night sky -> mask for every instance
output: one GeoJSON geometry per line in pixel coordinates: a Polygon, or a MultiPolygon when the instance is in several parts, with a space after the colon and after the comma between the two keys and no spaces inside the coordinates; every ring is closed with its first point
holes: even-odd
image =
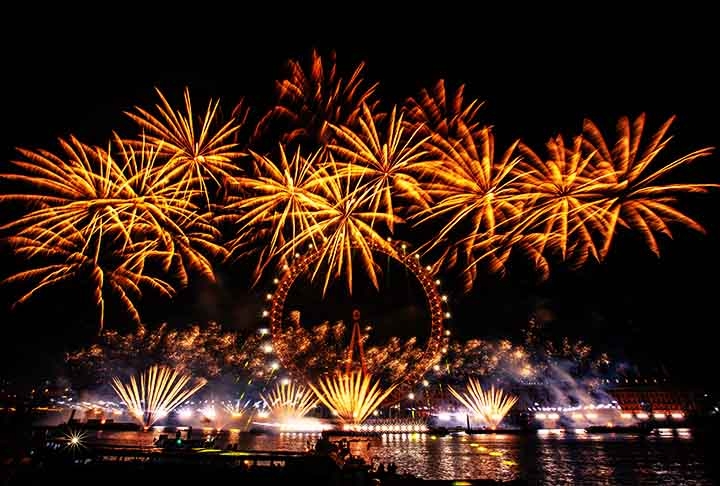
{"type": "MultiPolygon", "coordinates": [[[[153,87],[159,87],[176,105],[186,84],[199,107],[209,96],[220,97],[227,110],[243,95],[251,105],[265,109],[272,98],[274,80],[282,77],[287,58],[307,57],[314,46],[324,53],[336,49],[340,69],[347,72],[362,60],[367,63],[366,79],[380,82],[379,94],[385,106],[400,102],[443,77],[453,86],[466,82],[468,95],[484,99],[483,120],[495,127],[500,147],[519,137],[542,153],[542,144],[554,134],[575,135],[587,116],[609,134],[619,116],[648,113],[648,135],[672,114],[679,116],[671,131],[675,137],[665,157],[720,143],[717,116],[719,109],[716,39],[710,28],[709,12],[672,11],[658,19],[622,17],[617,10],[529,13],[522,18],[508,13],[471,16],[449,9],[381,19],[371,12],[360,12],[353,23],[288,16],[236,17],[222,11],[165,14],[151,11],[98,15],[92,20],[46,12],[41,19],[29,12],[5,16],[2,40],[4,132],[2,138],[2,164],[13,156],[15,146],[56,150],[55,138],[72,134],[91,143],[105,144],[113,129],[131,136],[133,128],[122,112],[136,105],[147,107],[156,101],[153,87]]],[[[579,336],[627,361],[663,366],[678,380],[716,379],[711,358],[716,353],[715,332],[720,221],[716,209],[720,193],[686,198],[683,207],[707,228],[707,236],[679,228],[674,241],[662,241],[660,261],[633,236],[622,238],[607,263],[574,272],[558,267],[547,283],[539,284],[520,275],[501,280],[483,277],[470,295],[463,296],[449,283],[455,330],[462,336],[516,337],[532,312],[545,317],[550,334],[579,336]]],[[[0,371],[43,370],[58,352],[87,342],[93,334],[92,307],[86,313],[68,299],[45,294],[15,312],[8,310],[17,289],[0,288],[0,317],[4,347],[0,371]]],[[[256,326],[263,288],[249,289],[244,267],[220,268],[218,288],[199,285],[180,295],[174,303],[155,303],[141,308],[148,321],[214,319],[233,329],[256,326]]],[[[716,154],[673,176],[673,180],[720,182],[716,154]]],[[[5,253],[0,261],[3,269],[13,268],[15,262],[5,253]]]]}

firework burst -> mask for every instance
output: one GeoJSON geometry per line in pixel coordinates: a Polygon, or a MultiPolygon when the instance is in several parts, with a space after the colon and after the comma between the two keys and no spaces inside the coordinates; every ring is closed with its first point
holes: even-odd
{"type": "Polygon", "coordinates": [[[321,402],[337,414],[344,423],[351,424],[361,424],[392,392],[397,387],[396,383],[384,390],[380,386],[380,380],[373,381],[373,376],[357,370],[346,373],[337,372],[333,376],[320,379],[317,383],[309,385],[321,402]]]}
{"type": "Polygon", "coordinates": [[[18,274],[9,281],[38,277],[40,284],[19,301],[23,301],[40,288],[87,275],[95,286],[96,302],[101,309],[99,327],[103,326],[103,288],[106,284],[117,294],[135,321],[140,321],[130,296],[140,297],[139,283],[146,284],[169,296],[175,293],[170,280],[186,285],[189,271],[195,271],[213,280],[213,270],[208,256],[223,255],[225,250],[214,241],[220,233],[204,218],[197,214],[197,208],[188,200],[192,195],[175,185],[167,184],[155,169],[158,151],[142,142],[136,147],[129,146],[115,135],[112,147],[114,151],[89,146],[71,137],[69,141],[61,140],[62,154],[56,155],[46,151],[19,150],[24,159],[14,161],[18,173],[2,176],[24,190],[0,196],[0,201],[18,201],[30,208],[26,214],[3,226],[1,230],[15,232],[9,239],[11,246],[20,254],[32,257],[35,263],[41,255],[52,262],[18,274]],[[158,275],[148,273],[146,263],[151,261],[158,275]]]}
{"type": "Polygon", "coordinates": [[[242,401],[242,398],[235,401],[230,401],[222,405],[226,413],[233,419],[238,419],[242,417],[247,413],[249,408],[250,408],[251,402],[250,400],[242,401]]]}
{"type": "Polygon", "coordinates": [[[285,253],[292,247],[313,245],[317,240],[322,242],[317,251],[321,252],[312,275],[313,279],[324,265],[325,266],[323,292],[326,291],[331,279],[345,276],[348,290],[352,292],[353,264],[352,266],[353,253],[357,254],[363,267],[374,286],[378,288],[377,271],[373,253],[373,247],[385,247],[389,253],[393,251],[390,245],[376,230],[373,226],[377,221],[390,227],[393,221],[400,220],[397,216],[367,209],[375,194],[371,191],[359,191],[363,184],[362,178],[354,181],[348,172],[339,176],[337,164],[331,158],[316,177],[316,194],[320,196],[318,205],[313,209],[312,216],[317,223],[303,231],[292,241],[287,243],[281,251],[285,253]]]}
{"type": "Polygon", "coordinates": [[[129,383],[124,383],[117,377],[113,377],[112,386],[119,397],[125,404],[132,415],[146,429],[153,425],[157,420],[165,416],[195,393],[207,383],[203,378],[193,385],[187,386],[192,378],[188,375],[183,375],[170,368],[161,366],[153,366],[137,377],[131,376],[129,383]]]}
{"type": "MultiPolygon", "coordinates": [[[[436,237],[422,248],[426,252],[441,248],[440,263],[448,267],[457,266],[464,268],[466,290],[471,286],[477,273],[475,262],[477,249],[489,242],[495,243],[515,230],[524,206],[529,202],[527,196],[518,190],[516,169],[520,160],[516,153],[517,142],[513,144],[496,160],[494,135],[488,127],[474,133],[460,122],[458,128],[462,138],[455,142],[451,142],[437,135],[432,136],[433,149],[443,161],[442,169],[436,172],[432,181],[426,184],[427,190],[434,202],[429,208],[414,215],[415,226],[438,221],[442,225],[436,237]]],[[[502,269],[507,253],[499,257],[497,251],[491,251],[486,254],[493,270],[502,269]]]]}
{"type": "Polygon", "coordinates": [[[431,89],[423,89],[417,98],[409,97],[405,104],[404,110],[407,114],[407,121],[424,135],[430,135],[435,134],[449,141],[463,138],[463,133],[468,130],[473,134],[479,128],[478,113],[483,104],[477,98],[466,103],[465,96],[465,86],[461,85],[453,94],[446,89],[446,83],[444,79],[439,79],[431,89]]]}
{"type": "Polygon", "coordinates": [[[261,394],[262,400],[270,410],[270,415],[284,422],[299,419],[303,417],[318,404],[318,400],[315,396],[313,391],[302,386],[291,383],[284,384],[279,382],[267,396],[261,394]]]}
{"type": "Polygon", "coordinates": [[[646,118],[642,113],[632,124],[627,117],[621,118],[617,125],[617,141],[611,150],[594,122],[586,120],[584,124],[585,147],[591,155],[597,172],[602,174],[609,187],[602,195],[606,206],[603,216],[604,223],[599,254],[603,258],[607,255],[618,227],[624,227],[637,231],[654,254],[659,255],[658,233],[672,238],[670,224],[675,223],[704,233],[703,227],[676,207],[679,194],[687,193],[706,193],[708,189],[720,187],[716,184],[678,183],[660,183],[663,177],[674,170],[712,153],[713,148],[702,148],[659,166],[655,162],[658,155],[665,149],[671,138],[667,133],[675,117],[670,117],[650,139],[646,146],[642,149],[642,139],[646,118]]]}
{"type": "Polygon", "coordinates": [[[144,132],[151,143],[155,145],[160,152],[168,158],[168,162],[160,169],[161,177],[170,181],[178,181],[182,190],[198,190],[209,206],[211,198],[209,183],[215,188],[222,187],[226,179],[231,179],[239,172],[235,160],[243,155],[233,139],[234,134],[239,130],[245,118],[242,111],[235,111],[239,118],[233,117],[225,123],[219,122],[219,101],[210,100],[204,115],[195,119],[189,89],[184,89],[184,110],[175,110],[160,90],[155,89],[161,101],[155,105],[157,116],[140,107],[135,107],[135,112],[125,112],[144,132]]]}
{"type": "MultiPolygon", "coordinates": [[[[305,158],[297,149],[291,158],[287,157],[284,146],[280,146],[280,155],[277,163],[264,156],[253,153],[256,169],[256,176],[236,178],[234,187],[239,195],[231,196],[226,208],[229,214],[221,218],[239,226],[238,236],[227,244],[235,254],[244,253],[247,246],[260,241],[261,253],[256,270],[256,277],[260,276],[270,262],[278,255],[279,249],[285,247],[287,254],[294,255],[298,250],[296,244],[298,235],[316,225],[313,211],[323,206],[324,201],[312,190],[318,185],[317,174],[318,169],[322,164],[322,152],[317,152],[305,158]]],[[[309,237],[311,244],[319,244],[313,237],[318,236],[314,233],[309,237]]]]}
{"type": "Polygon", "coordinates": [[[518,398],[514,396],[506,394],[503,390],[491,386],[490,390],[484,390],[479,383],[474,378],[470,378],[468,382],[466,393],[459,393],[450,386],[448,388],[455,398],[476,415],[482,418],[492,430],[496,429],[513,405],[517,402],[518,398]]]}
{"type": "Polygon", "coordinates": [[[542,244],[541,253],[550,244],[549,250],[557,250],[562,260],[569,260],[576,265],[584,264],[589,256],[598,257],[597,249],[592,236],[603,230],[602,215],[607,208],[604,196],[612,187],[608,171],[595,171],[591,164],[592,155],[585,154],[582,149],[582,137],[576,137],[571,146],[567,146],[562,137],[558,136],[550,140],[547,145],[549,156],[544,160],[524,144],[520,146],[525,158],[520,165],[520,184],[522,192],[532,199],[533,204],[528,216],[523,221],[523,226],[536,229],[539,233],[545,235],[542,244]]]}
{"type": "Polygon", "coordinates": [[[417,130],[411,131],[407,130],[408,126],[404,123],[402,114],[398,114],[395,107],[385,120],[384,130],[378,129],[375,118],[367,105],[363,105],[362,114],[358,117],[358,130],[343,126],[330,125],[338,141],[328,146],[343,164],[340,175],[347,173],[351,177],[364,180],[364,185],[359,190],[370,194],[369,203],[372,212],[383,211],[387,216],[386,220],[390,223],[389,231],[393,231],[393,217],[398,211],[396,198],[406,202],[411,207],[428,208],[428,198],[418,180],[419,175],[430,173],[438,166],[438,162],[429,157],[429,152],[422,147],[429,137],[417,137],[417,130]]]}
{"type": "Polygon", "coordinates": [[[140,319],[134,301],[142,296],[142,287],[149,287],[167,297],[172,297],[176,290],[162,278],[146,274],[145,270],[146,262],[153,259],[165,260],[167,256],[163,251],[157,250],[157,241],[123,244],[121,251],[113,244],[107,249],[107,240],[111,239],[111,235],[98,234],[89,239],[79,232],[64,236],[49,234],[47,230],[37,229],[28,232],[26,236],[15,236],[7,238],[15,254],[31,263],[37,263],[35,267],[17,273],[5,279],[3,284],[27,281],[34,281],[33,287],[18,299],[15,305],[23,304],[41,290],[69,281],[85,282],[91,286],[95,303],[99,310],[99,326],[101,331],[104,325],[105,305],[108,292],[116,297],[135,322],[139,323],[140,319]],[[50,244],[44,238],[49,238],[50,244]]]}
{"type": "Polygon", "coordinates": [[[365,63],[360,63],[346,80],[339,73],[336,62],[336,55],[333,51],[325,60],[315,49],[311,56],[310,68],[306,71],[299,60],[290,60],[288,64],[290,74],[287,78],[276,83],[279,99],[277,105],[267,113],[259,125],[260,131],[265,131],[272,122],[280,122],[285,130],[281,138],[281,143],[292,143],[309,142],[316,148],[322,147],[330,141],[329,124],[348,126],[354,126],[360,113],[363,103],[373,107],[376,103],[371,100],[377,84],[367,85],[362,78],[365,63]]]}

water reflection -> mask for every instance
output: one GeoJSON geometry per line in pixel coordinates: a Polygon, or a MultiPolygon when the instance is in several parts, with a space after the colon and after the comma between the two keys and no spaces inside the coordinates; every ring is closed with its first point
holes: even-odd
{"type": "MultiPolygon", "coordinates": [[[[408,473],[427,479],[488,479],[502,481],[524,479],[530,482],[551,485],[573,484],[594,485],[621,484],[669,484],[710,485],[714,458],[708,458],[707,442],[694,437],[690,429],[667,430],[646,436],[623,434],[594,434],[559,431],[545,431],[535,435],[499,435],[434,436],[429,434],[387,434],[371,442],[368,454],[378,463],[395,462],[400,473],[408,473]]],[[[235,430],[219,436],[218,447],[237,443],[240,450],[270,450],[301,451],[319,438],[319,434],[293,433],[254,435],[235,430]]],[[[112,442],[119,445],[150,446],[161,431],[143,432],[99,432],[88,438],[89,441],[112,442]]],[[[197,431],[198,434],[211,431],[197,431]]]]}

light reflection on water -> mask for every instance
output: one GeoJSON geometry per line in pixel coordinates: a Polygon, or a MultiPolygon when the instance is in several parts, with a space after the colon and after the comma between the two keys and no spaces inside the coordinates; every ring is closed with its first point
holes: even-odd
{"type": "MultiPolygon", "coordinates": [[[[531,484],[558,485],[571,484],[594,485],[630,484],[711,485],[713,466],[709,454],[688,429],[675,431],[663,430],[646,437],[623,434],[593,434],[552,431],[534,435],[478,435],[437,437],[427,434],[389,434],[372,441],[368,454],[378,462],[395,462],[399,472],[412,474],[427,479],[489,479],[503,481],[526,478],[531,484]]],[[[309,440],[314,443],[320,434],[293,433],[253,435],[233,432],[217,441],[220,448],[230,443],[238,443],[239,450],[270,450],[303,451],[309,440]]],[[[98,432],[97,436],[87,439],[126,445],[151,445],[160,431],[146,433],[132,432],[98,432]]]]}

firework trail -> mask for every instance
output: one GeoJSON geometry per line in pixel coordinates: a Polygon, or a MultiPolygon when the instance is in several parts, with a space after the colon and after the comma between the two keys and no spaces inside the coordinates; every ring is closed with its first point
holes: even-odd
{"type": "Polygon", "coordinates": [[[503,390],[491,386],[490,390],[484,390],[479,383],[473,378],[469,378],[466,393],[460,393],[451,387],[448,387],[450,391],[460,402],[477,416],[481,417],[488,425],[492,430],[496,429],[513,405],[517,402],[518,398],[514,396],[506,394],[503,390]]]}
{"type": "Polygon", "coordinates": [[[193,385],[186,387],[191,380],[191,376],[180,374],[168,367],[153,366],[137,377],[131,376],[129,383],[123,383],[118,377],[114,377],[112,383],[113,388],[119,397],[126,405],[130,412],[141,424],[146,429],[153,425],[157,420],[165,416],[195,393],[206,384],[206,380],[202,379],[193,385]]]}
{"type": "Polygon", "coordinates": [[[337,414],[342,421],[349,424],[361,424],[390,394],[398,384],[394,384],[384,390],[380,386],[380,380],[373,381],[373,376],[357,370],[349,373],[336,373],[332,376],[320,379],[317,383],[309,385],[321,402],[337,414]]]}

